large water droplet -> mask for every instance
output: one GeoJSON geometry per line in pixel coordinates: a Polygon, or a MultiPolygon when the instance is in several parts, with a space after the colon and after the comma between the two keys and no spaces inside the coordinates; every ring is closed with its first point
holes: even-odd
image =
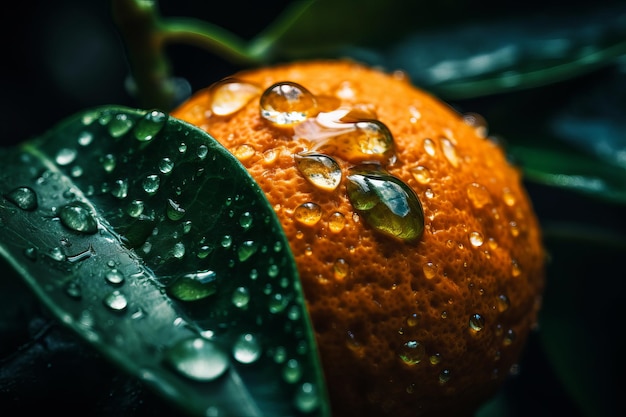
{"type": "Polygon", "coordinates": [[[5,197],[19,208],[23,210],[30,211],[35,210],[38,206],[38,200],[36,192],[30,187],[22,186],[14,189],[5,195],[5,197]]]}
{"type": "Polygon", "coordinates": [[[420,202],[414,191],[399,179],[381,170],[374,168],[368,168],[364,166],[351,169],[348,177],[347,192],[353,206],[374,230],[391,237],[406,241],[414,241],[420,238],[424,229],[424,213],[420,202]]]}
{"type": "Polygon", "coordinates": [[[290,82],[280,82],[269,87],[262,95],[260,100],[261,116],[278,126],[288,126],[299,123],[305,120],[316,111],[316,103],[315,98],[312,93],[302,86],[296,83],[290,82]]]}
{"type": "Polygon", "coordinates": [[[200,338],[190,338],[179,341],[168,349],[165,354],[165,361],[177,371],[181,374],[188,378],[199,381],[209,381],[214,380],[223,374],[228,368],[230,364],[227,354],[214,343],[208,340],[200,338]]]}
{"type": "Polygon", "coordinates": [[[68,228],[75,231],[88,234],[96,233],[98,228],[97,223],[89,207],[83,203],[79,202],[72,202],[61,207],[58,212],[58,216],[62,224],[68,228]]]}
{"type": "Polygon", "coordinates": [[[168,119],[168,115],[158,110],[152,110],[145,114],[142,118],[138,120],[133,130],[134,135],[136,139],[142,142],[149,142],[162,130],[168,119]]]}
{"type": "Polygon", "coordinates": [[[262,350],[258,338],[251,334],[247,333],[240,336],[233,345],[233,356],[239,363],[249,364],[254,362],[261,356],[262,350]]]}
{"type": "Polygon", "coordinates": [[[261,88],[253,84],[233,78],[227,78],[214,84],[210,89],[210,108],[213,114],[220,116],[225,116],[233,114],[241,109],[255,97],[261,94],[261,88]]]}
{"type": "Polygon", "coordinates": [[[217,274],[211,270],[204,270],[193,273],[186,274],[178,278],[171,283],[168,288],[169,293],[176,298],[182,301],[194,301],[202,299],[214,294],[217,290],[217,282],[216,284],[217,274]]]}
{"type": "Polygon", "coordinates": [[[319,189],[327,191],[334,191],[340,183],[342,178],[342,173],[339,164],[331,157],[323,154],[311,152],[296,154],[294,157],[297,168],[308,181],[319,189]]]}

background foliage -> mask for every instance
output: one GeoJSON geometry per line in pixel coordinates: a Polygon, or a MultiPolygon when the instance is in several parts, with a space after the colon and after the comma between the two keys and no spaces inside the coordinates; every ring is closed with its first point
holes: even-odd
{"type": "MultiPolygon", "coordinates": [[[[460,111],[478,113],[488,121],[490,134],[497,135],[510,150],[512,157],[527,173],[527,187],[544,228],[549,258],[547,289],[538,332],[532,335],[518,373],[503,388],[500,395],[482,409],[479,416],[539,416],[560,415],[577,417],[616,416],[625,410],[616,386],[624,371],[623,312],[624,277],[623,258],[626,253],[626,225],[623,208],[626,201],[626,51],[626,3],[622,1],[571,2],[529,0],[525,2],[444,0],[438,2],[364,1],[320,1],[288,35],[276,60],[305,56],[349,56],[391,69],[405,69],[416,84],[437,94],[460,111]],[[564,71],[538,73],[540,82],[528,84],[528,88],[499,88],[504,85],[515,87],[521,73],[556,67],[564,71]],[[459,78],[433,78],[433,68],[454,69],[459,78]],[[469,63],[479,64],[492,57],[484,72],[469,72],[469,63]],[[600,56],[592,65],[582,64],[588,56],[600,56]],[[547,44],[554,39],[568,42],[547,44]]],[[[124,49],[110,14],[108,1],[85,2],[76,0],[49,1],[17,2],[10,12],[3,13],[2,31],[6,58],[0,79],[3,96],[0,129],[2,145],[12,145],[43,133],[61,119],[85,108],[104,104],[137,105],[126,88],[128,69],[124,49]]],[[[173,412],[167,403],[115,368],[50,319],[33,295],[3,266],[0,291],[0,412],[18,403],[24,411],[41,401],[72,415],[158,416],[173,412]]],[[[216,9],[209,1],[159,1],[162,16],[192,16],[217,25],[249,40],[266,28],[290,1],[227,3],[216,9]]],[[[167,48],[174,74],[185,78],[193,92],[245,66],[190,45],[172,45],[167,48]]]]}

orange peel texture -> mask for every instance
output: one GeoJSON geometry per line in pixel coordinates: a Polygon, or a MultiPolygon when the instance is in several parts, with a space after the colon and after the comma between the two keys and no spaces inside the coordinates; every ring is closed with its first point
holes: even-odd
{"type": "Polygon", "coordinates": [[[291,63],[243,71],[199,91],[171,114],[193,124],[208,132],[238,158],[260,185],[279,217],[295,257],[321,357],[334,416],[450,416],[471,414],[496,392],[518,362],[528,336],[536,324],[544,282],[544,252],[539,224],[523,185],[519,170],[508,162],[503,149],[486,135],[486,127],[459,113],[440,100],[413,86],[402,72],[388,73],[347,60],[322,60],[291,63]]]}

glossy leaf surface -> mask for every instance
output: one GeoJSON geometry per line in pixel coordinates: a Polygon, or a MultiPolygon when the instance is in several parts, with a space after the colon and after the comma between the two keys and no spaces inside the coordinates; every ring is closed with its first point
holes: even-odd
{"type": "Polygon", "coordinates": [[[0,254],[24,279],[55,316],[116,363],[192,415],[328,415],[326,395],[315,343],[293,258],[279,222],[261,190],[235,158],[203,131],[160,112],[118,107],[100,107],[74,115],[40,137],[0,152],[3,170],[0,176],[0,254]]]}

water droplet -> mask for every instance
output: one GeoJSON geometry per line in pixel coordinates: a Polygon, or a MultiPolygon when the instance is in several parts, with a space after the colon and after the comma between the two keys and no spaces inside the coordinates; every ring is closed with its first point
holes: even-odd
{"type": "Polygon", "coordinates": [[[198,381],[211,381],[221,376],[228,369],[230,362],[228,357],[225,352],[214,343],[208,340],[195,337],[181,340],[170,347],[165,353],[165,359],[168,364],[181,374],[188,378],[198,381]]]}
{"type": "Polygon", "coordinates": [[[55,158],[56,163],[61,166],[68,165],[74,161],[77,155],[77,151],[72,148],[61,148],[58,152],[55,158]]]}
{"type": "Polygon", "coordinates": [[[58,212],[58,216],[62,224],[68,228],[75,231],[88,234],[96,233],[98,226],[96,221],[89,207],[83,203],[79,202],[71,202],[61,207],[58,212]]]}
{"type": "Polygon", "coordinates": [[[232,236],[228,235],[224,235],[221,240],[220,243],[223,248],[229,248],[232,244],[233,241],[232,236]]]}
{"type": "Polygon", "coordinates": [[[243,212],[239,219],[239,223],[240,225],[244,230],[248,230],[252,225],[253,221],[253,217],[251,213],[249,212],[243,212]]]}
{"type": "Polygon", "coordinates": [[[167,174],[171,172],[174,167],[174,163],[170,158],[166,157],[165,157],[160,160],[159,165],[159,169],[162,173],[167,174]]]}
{"type": "Polygon", "coordinates": [[[5,195],[5,197],[19,208],[23,210],[30,211],[35,210],[38,206],[38,200],[36,192],[32,188],[24,186],[22,186],[14,189],[5,195]]]}
{"type": "Polygon", "coordinates": [[[92,133],[88,131],[84,131],[79,134],[78,139],[77,141],[79,145],[83,146],[87,146],[91,144],[93,140],[94,137],[92,133]]]}
{"type": "Polygon", "coordinates": [[[233,155],[239,160],[243,162],[244,162],[250,158],[256,153],[255,148],[248,144],[243,144],[236,147],[232,150],[233,155]]]}
{"type": "Polygon", "coordinates": [[[80,284],[77,279],[72,279],[74,280],[69,281],[65,287],[65,291],[67,295],[74,299],[78,299],[82,298],[82,289],[80,284]]]}
{"type": "Polygon", "coordinates": [[[169,294],[182,301],[194,301],[202,299],[214,294],[217,290],[217,274],[211,270],[204,270],[183,275],[172,282],[168,287],[169,294]]]}
{"type": "Polygon", "coordinates": [[[105,278],[108,283],[115,285],[119,285],[123,283],[124,281],[124,276],[120,271],[116,269],[108,270],[105,274],[105,278]]]}
{"type": "Polygon", "coordinates": [[[238,249],[238,257],[239,261],[243,262],[249,259],[253,254],[257,252],[259,245],[254,241],[244,241],[238,249]]]}
{"type": "Polygon", "coordinates": [[[128,301],[124,294],[122,294],[119,290],[115,290],[106,296],[103,301],[105,305],[110,309],[116,311],[124,311],[128,305],[128,301]]]}
{"type": "Polygon", "coordinates": [[[296,392],[294,400],[294,405],[300,412],[305,413],[309,413],[316,410],[319,405],[319,396],[316,388],[312,383],[306,382],[300,386],[296,392]]]}
{"type": "Polygon", "coordinates": [[[439,383],[442,385],[446,383],[450,380],[451,374],[451,372],[447,369],[443,369],[445,370],[442,370],[439,376],[439,383]]]}
{"type": "Polygon", "coordinates": [[[476,231],[472,231],[469,235],[469,240],[472,246],[474,247],[478,247],[482,246],[484,241],[483,237],[481,233],[476,231]]]}
{"type": "Polygon", "coordinates": [[[123,199],[127,197],[128,193],[128,181],[125,179],[119,179],[114,182],[114,183],[111,189],[111,194],[116,197],[120,199],[123,199]]]}
{"type": "Polygon", "coordinates": [[[270,298],[268,305],[269,307],[269,311],[273,314],[277,314],[283,312],[287,306],[289,301],[286,297],[279,293],[274,293],[270,298]]]}
{"type": "Polygon", "coordinates": [[[416,181],[424,185],[429,183],[431,178],[431,175],[429,170],[425,167],[420,165],[412,169],[411,172],[416,181]]]}
{"type": "Polygon", "coordinates": [[[207,156],[208,152],[208,148],[206,145],[202,144],[203,145],[198,146],[197,151],[196,150],[197,155],[200,159],[204,159],[207,156]]]}
{"type": "Polygon", "coordinates": [[[431,262],[428,262],[424,264],[423,269],[424,275],[427,279],[431,279],[435,277],[437,272],[437,268],[435,264],[431,262]]]}
{"type": "Polygon", "coordinates": [[[338,233],[342,231],[344,229],[345,225],[345,217],[342,213],[338,212],[333,212],[335,213],[332,213],[329,219],[328,224],[330,231],[334,233],[338,233]]]}
{"type": "Polygon", "coordinates": [[[184,255],[186,251],[184,244],[181,242],[177,242],[174,246],[172,250],[172,255],[176,258],[181,259],[184,255]]]}
{"type": "Polygon", "coordinates": [[[445,158],[449,161],[452,166],[456,168],[459,164],[459,160],[458,156],[456,152],[456,148],[454,144],[450,139],[446,138],[441,138],[440,141],[445,158]]]}
{"type": "Polygon", "coordinates": [[[58,247],[52,247],[46,254],[49,258],[53,260],[58,262],[62,261],[66,259],[65,255],[62,250],[58,247]]]}
{"type": "Polygon", "coordinates": [[[184,208],[179,204],[171,199],[167,199],[166,213],[168,218],[173,221],[177,221],[183,218],[186,212],[184,208]]]}
{"type": "Polygon", "coordinates": [[[411,340],[404,344],[399,355],[403,362],[408,365],[415,365],[421,362],[424,357],[426,352],[424,345],[417,341],[411,340]]]}
{"type": "Polygon", "coordinates": [[[163,129],[168,119],[168,115],[158,110],[152,110],[145,114],[142,118],[138,120],[133,130],[136,139],[142,142],[149,142],[163,129]]]}
{"type": "Polygon", "coordinates": [[[417,326],[419,322],[417,313],[412,313],[406,320],[406,322],[409,327],[413,327],[417,326]]]}
{"type": "Polygon", "coordinates": [[[466,189],[468,197],[475,208],[481,208],[492,201],[489,193],[487,189],[482,185],[474,182],[469,184],[466,189]]]}
{"type": "Polygon", "coordinates": [[[213,247],[209,245],[201,245],[199,249],[198,248],[197,256],[199,259],[203,259],[207,257],[213,250],[213,247]]]}
{"type": "Polygon", "coordinates": [[[70,175],[75,178],[82,176],[83,172],[84,172],[81,166],[75,165],[77,166],[73,166],[70,171],[70,175]]]}
{"type": "Polygon", "coordinates": [[[158,175],[152,174],[150,175],[149,175],[143,180],[142,185],[144,191],[151,195],[156,193],[158,191],[160,184],[160,178],[158,175]]]}
{"type": "Polygon", "coordinates": [[[134,124],[133,120],[129,118],[127,114],[120,113],[115,116],[108,124],[107,126],[109,134],[114,138],[118,138],[122,136],[128,132],[134,124]]]}
{"type": "Polygon", "coordinates": [[[374,119],[369,119],[367,113],[356,109],[341,109],[326,113],[321,113],[315,118],[295,127],[295,137],[302,137],[314,143],[315,149],[341,158],[352,163],[376,162],[384,164],[392,164],[396,159],[394,142],[390,130],[381,122],[374,119]]]}
{"type": "Polygon", "coordinates": [[[516,335],[513,329],[508,329],[505,333],[503,340],[503,344],[504,346],[508,346],[512,344],[514,341],[516,337],[516,335]]]}
{"type": "Polygon", "coordinates": [[[295,220],[304,225],[308,226],[312,226],[318,223],[321,218],[322,214],[322,210],[320,206],[312,202],[307,202],[298,206],[294,211],[294,216],[295,220]]]}
{"type": "Polygon", "coordinates": [[[522,270],[520,266],[516,260],[512,260],[511,263],[511,272],[513,277],[517,277],[521,275],[522,270]]]}
{"type": "Polygon", "coordinates": [[[27,247],[29,248],[24,249],[24,254],[28,259],[32,261],[36,261],[38,252],[36,248],[32,247],[27,247]]]}
{"type": "Polygon", "coordinates": [[[262,350],[260,344],[258,340],[254,335],[248,333],[240,336],[234,344],[233,347],[233,357],[239,362],[245,364],[249,364],[255,362],[261,355],[262,350]]]}
{"type": "Polygon", "coordinates": [[[261,88],[256,85],[230,77],[213,84],[210,89],[210,108],[212,113],[219,116],[225,116],[233,114],[241,109],[255,97],[261,95],[261,88]]]}
{"type": "Polygon", "coordinates": [[[434,142],[429,138],[425,138],[423,142],[423,147],[426,153],[431,156],[435,156],[436,152],[436,146],[434,142]]]}
{"type": "Polygon", "coordinates": [[[323,154],[310,152],[293,155],[298,169],[304,177],[312,184],[318,188],[325,191],[334,191],[341,182],[342,174],[339,164],[331,157],[323,154]]]}
{"type": "Polygon", "coordinates": [[[144,208],[144,202],[140,200],[133,200],[127,207],[126,211],[127,211],[128,215],[134,218],[136,218],[140,216],[143,212],[144,208]]]}
{"type": "Polygon", "coordinates": [[[342,280],[349,274],[350,268],[349,264],[347,263],[345,259],[340,258],[335,261],[335,262],[333,266],[333,274],[336,279],[341,280],[342,280]]]}
{"type": "Polygon", "coordinates": [[[278,126],[288,126],[302,122],[314,113],[317,107],[315,98],[312,93],[302,86],[296,83],[290,82],[280,82],[269,87],[262,95],[260,100],[261,116],[278,126]]]}
{"type": "Polygon", "coordinates": [[[106,154],[100,158],[100,162],[103,168],[106,172],[111,172],[115,169],[116,165],[116,157],[112,154],[106,154]]]}
{"type": "Polygon", "coordinates": [[[284,380],[288,383],[295,383],[300,379],[302,375],[302,371],[300,363],[295,359],[289,359],[285,364],[283,368],[282,375],[284,380]]]}
{"type": "Polygon", "coordinates": [[[488,126],[485,118],[481,115],[477,113],[470,112],[463,114],[463,119],[466,124],[475,128],[477,135],[483,138],[487,137],[488,131],[488,126]]]}
{"type": "Polygon", "coordinates": [[[231,300],[236,307],[240,308],[244,308],[247,306],[250,299],[250,294],[249,290],[245,287],[238,287],[233,292],[231,300]]]}
{"type": "Polygon", "coordinates": [[[381,170],[361,168],[352,168],[348,177],[347,192],[353,206],[371,227],[385,235],[406,241],[414,241],[421,237],[424,227],[424,213],[420,202],[413,190],[399,179],[381,170]]]}
{"type": "Polygon", "coordinates": [[[500,294],[497,298],[497,308],[499,312],[503,312],[507,310],[510,306],[510,301],[508,297],[504,294],[500,294]]]}
{"type": "Polygon", "coordinates": [[[479,314],[474,314],[470,316],[469,323],[469,328],[473,333],[477,333],[483,330],[485,323],[484,318],[479,314]]]}

